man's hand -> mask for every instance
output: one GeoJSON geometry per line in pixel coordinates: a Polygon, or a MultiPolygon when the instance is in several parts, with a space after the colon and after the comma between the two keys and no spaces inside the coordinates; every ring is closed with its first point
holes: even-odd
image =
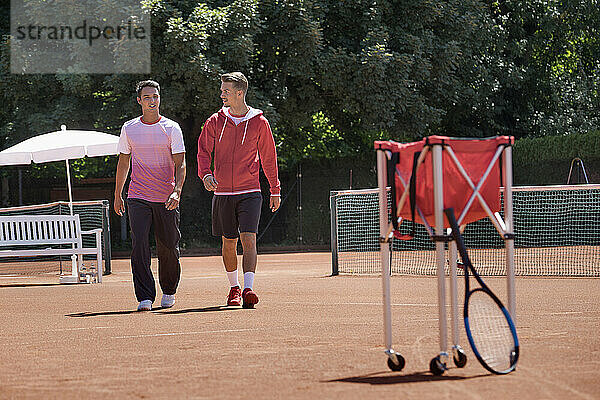
{"type": "Polygon", "coordinates": [[[170,195],[168,199],[165,203],[165,206],[167,210],[173,210],[177,208],[179,204],[180,200],[180,193],[176,190],[174,190],[170,195]]]}
{"type": "Polygon", "coordinates": [[[207,175],[203,180],[204,185],[207,191],[215,191],[217,188],[218,183],[214,177],[213,175],[207,175]]]}
{"type": "Polygon", "coordinates": [[[125,212],[125,208],[123,199],[121,195],[115,195],[114,202],[114,210],[119,216],[123,216],[124,212],[125,212]]]}
{"type": "Polygon", "coordinates": [[[271,195],[270,198],[270,208],[272,212],[274,212],[280,207],[281,197],[278,195],[271,195]]]}

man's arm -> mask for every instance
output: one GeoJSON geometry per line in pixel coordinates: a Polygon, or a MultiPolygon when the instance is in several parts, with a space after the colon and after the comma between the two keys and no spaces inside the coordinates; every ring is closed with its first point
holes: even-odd
{"type": "Polygon", "coordinates": [[[173,191],[165,204],[165,206],[168,210],[172,210],[178,207],[180,202],[181,194],[183,186],[186,176],[186,170],[185,153],[178,153],[172,155],[173,160],[175,167],[175,186],[173,191]]]}
{"type": "Polygon", "coordinates": [[[206,121],[198,138],[198,150],[197,154],[198,168],[198,175],[202,180],[206,189],[210,191],[216,190],[217,186],[217,182],[210,169],[211,159],[211,154],[214,148],[215,132],[214,123],[211,118],[206,121]]]}
{"type": "Polygon", "coordinates": [[[131,155],[129,154],[120,153],[118,162],[117,166],[115,183],[114,206],[114,210],[118,215],[122,216],[125,210],[124,203],[122,196],[122,192],[129,172],[131,155]]]}
{"type": "Polygon", "coordinates": [[[280,182],[278,178],[278,167],[276,149],[274,140],[270,126],[267,120],[264,119],[265,124],[259,135],[258,144],[259,156],[265,175],[269,181],[271,194],[269,204],[271,211],[274,212],[279,208],[281,199],[280,194],[280,182]]]}

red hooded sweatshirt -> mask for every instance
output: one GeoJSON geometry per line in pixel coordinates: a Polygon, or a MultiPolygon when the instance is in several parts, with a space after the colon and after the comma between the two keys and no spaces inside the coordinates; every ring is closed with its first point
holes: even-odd
{"type": "Polygon", "coordinates": [[[271,195],[280,195],[280,183],[278,177],[277,157],[275,145],[270,125],[261,110],[250,107],[248,112],[237,126],[232,118],[228,107],[224,107],[207,119],[198,140],[198,176],[202,179],[213,173],[210,168],[212,159],[211,154],[214,149],[214,176],[218,183],[215,195],[233,195],[260,191],[259,174],[259,161],[269,182],[271,195]]]}

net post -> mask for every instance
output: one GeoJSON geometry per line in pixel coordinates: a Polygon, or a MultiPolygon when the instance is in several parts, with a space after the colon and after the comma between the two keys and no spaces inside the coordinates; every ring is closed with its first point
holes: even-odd
{"type": "Polygon", "coordinates": [[[503,159],[504,183],[504,210],[505,222],[507,233],[512,235],[505,239],[505,246],[507,270],[507,284],[508,310],[512,319],[516,324],[516,302],[515,279],[514,246],[514,237],[513,202],[512,191],[513,181],[512,158],[512,146],[506,146],[504,150],[503,159]]]}
{"type": "Polygon", "coordinates": [[[302,172],[301,163],[298,163],[297,168],[297,201],[298,223],[298,235],[297,239],[299,243],[299,245],[303,245],[303,231],[302,224],[303,226],[302,203],[302,172]]]}
{"type": "Polygon", "coordinates": [[[111,274],[111,259],[112,255],[111,242],[110,221],[109,219],[110,215],[109,200],[102,200],[102,208],[103,212],[102,223],[102,234],[104,238],[104,247],[103,251],[104,263],[104,275],[108,275],[111,274]]]}
{"type": "MultiPolygon", "coordinates": [[[[387,174],[386,155],[383,150],[379,149],[377,151],[378,204],[379,208],[380,242],[380,255],[382,282],[383,302],[384,332],[384,343],[387,350],[391,350],[392,346],[391,306],[390,289],[390,241],[384,241],[387,234],[388,226],[388,211],[387,186],[387,174]]],[[[391,184],[394,184],[393,179],[391,184]]]]}
{"type": "MultiPolygon", "coordinates": [[[[444,269],[445,263],[445,243],[442,241],[435,241],[436,253],[436,260],[438,283],[438,310],[440,350],[440,355],[447,354],[447,325],[446,304],[445,281],[445,273],[444,269]]],[[[432,150],[433,155],[432,159],[433,167],[434,206],[435,218],[435,234],[441,237],[444,233],[443,198],[443,172],[442,155],[443,145],[439,144],[434,144],[432,150]]],[[[446,359],[441,361],[445,363],[446,359]]]]}
{"type": "Polygon", "coordinates": [[[335,191],[330,191],[330,221],[331,243],[332,265],[332,276],[336,276],[339,275],[338,254],[337,226],[337,204],[336,206],[337,192],[335,191]]]}

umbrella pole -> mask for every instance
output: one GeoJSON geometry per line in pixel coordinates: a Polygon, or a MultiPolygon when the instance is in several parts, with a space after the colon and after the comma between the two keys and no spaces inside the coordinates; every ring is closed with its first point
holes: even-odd
{"type": "Polygon", "coordinates": [[[73,215],[73,206],[72,191],[70,174],[69,159],[65,159],[66,167],[67,179],[68,189],[69,201],[70,215],[73,215]]]}
{"type": "MultiPolygon", "coordinates": [[[[70,215],[73,215],[73,206],[72,191],[70,173],[69,161],[68,157],[65,161],[66,165],[67,179],[69,199],[69,203],[70,215]]],[[[72,267],[72,276],[79,278],[78,269],[78,264],[77,257],[74,253],[71,257],[72,267]]],[[[74,250],[74,245],[72,245],[72,246],[74,250]]]]}

